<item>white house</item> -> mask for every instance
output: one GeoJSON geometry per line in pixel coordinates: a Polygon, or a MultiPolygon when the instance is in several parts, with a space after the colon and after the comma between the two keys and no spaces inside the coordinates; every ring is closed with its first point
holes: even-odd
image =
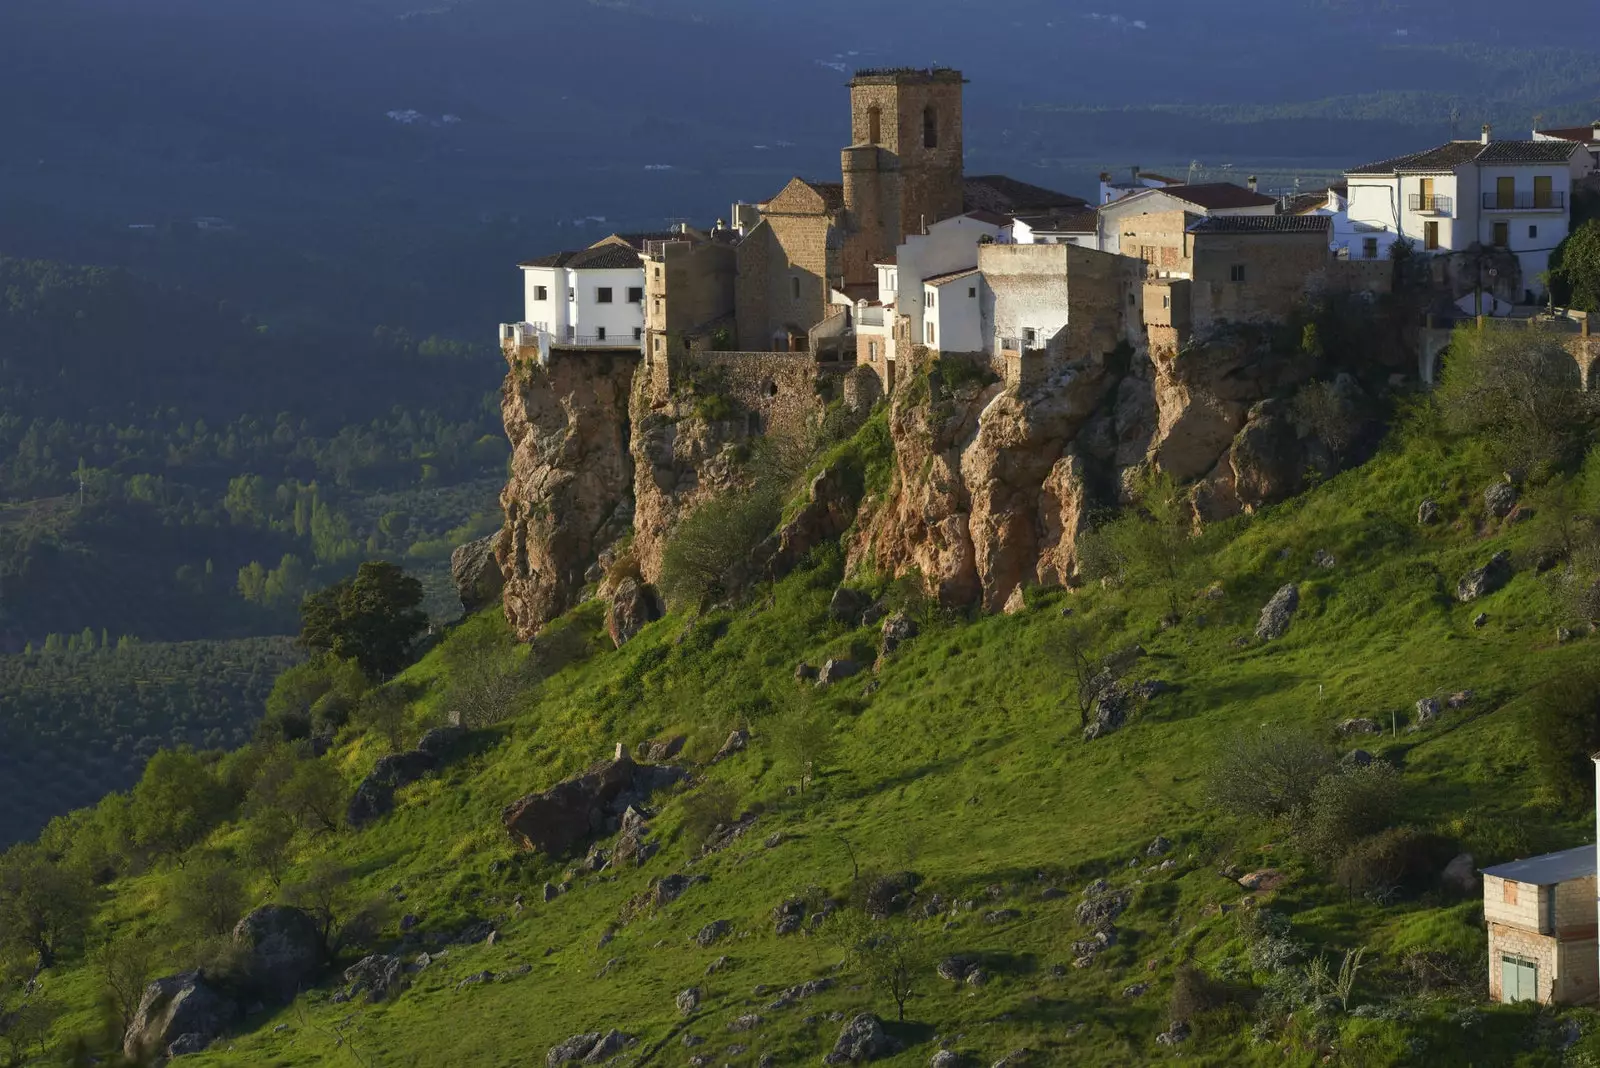
{"type": "Polygon", "coordinates": [[[1101,251],[1120,254],[1124,220],[1137,215],[1180,211],[1201,216],[1272,215],[1278,211],[1278,199],[1257,191],[1252,178],[1248,187],[1226,182],[1171,186],[1131,193],[1099,208],[1097,248],[1101,251]]]}
{"type": "Polygon", "coordinates": [[[1531,137],[1536,141],[1563,141],[1583,145],[1590,155],[1590,173],[1600,171],[1600,119],[1587,126],[1534,130],[1531,137]]]}
{"type": "MultiPolygon", "coordinates": [[[[894,328],[896,316],[905,318],[905,336],[925,344],[928,333],[925,317],[929,295],[937,301],[937,289],[928,289],[924,281],[976,268],[979,245],[1008,242],[1012,219],[982,209],[942,220],[927,227],[925,233],[909,235],[897,249],[893,261],[877,264],[878,294],[876,302],[861,301],[857,304],[855,329],[858,337],[868,337],[868,361],[896,359],[894,328]]],[[[940,333],[940,325],[934,324],[934,333],[940,333]]]]}
{"type": "Polygon", "coordinates": [[[982,295],[984,280],[977,267],[972,267],[927,278],[923,282],[923,343],[931,350],[970,353],[982,352],[985,348],[982,295]]]}
{"type": "Polygon", "coordinates": [[[1018,244],[1072,244],[1093,249],[1097,246],[1098,216],[1093,209],[1019,216],[1014,219],[1011,228],[1012,240],[1018,244]]]}
{"type": "Polygon", "coordinates": [[[1578,143],[1562,140],[1494,140],[1487,125],[1480,140],[1451,142],[1423,151],[1355,168],[1348,172],[1350,221],[1353,230],[1350,259],[1386,258],[1396,240],[1407,240],[1418,253],[1433,255],[1462,253],[1474,247],[1506,249],[1515,254],[1521,266],[1523,289],[1532,296],[1545,289],[1538,276],[1548,268],[1549,255],[1568,232],[1572,183],[1588,171],[1591,157],[1578,143]]]}
{"type": "Polygon", "coordinates": [[[550,347],[641,349],[645,323],[643,262],[637,251],[621,238],[610,238],[584,250],[562,252],[519,264],[524,275],[525,315],[521,323],[501,325],[501,340],[522,347],[538,347],[541,361],[548,360],[550,347]]]}
{"type": "Polygon", "coordinates": [[[1112,174],[1104,172],[1099,176],[1099,195],[1098,204],[1102,206],[1147,189],[1159,189],[1187,184],[1184,180],[1144,171],[1135,166],[1130,169],[1129,179],[1122,181],[1114,180],[1112,174]]]}

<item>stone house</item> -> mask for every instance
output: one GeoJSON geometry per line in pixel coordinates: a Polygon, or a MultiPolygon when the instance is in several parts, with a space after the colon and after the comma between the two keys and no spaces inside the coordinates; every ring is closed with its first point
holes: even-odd
{"type": "Polygon", "coordinates": [[[641,251],[645,280],[645,353],[651,361],[669,353],[714,347],[717,333],[726,335],[722,347],[733,347],[737,262],[736,233],[720,224],[708,234],[685,225],[670,233],[645,240],[641,251]]]}
{"type": "Polygon", "coordinates": [[[1484,914],[1488,932],[1490,998],[1503,1002],[1532,1000],[1544,1003],[1581,1004],[1595,1001],[1600,984],[1600,945],[1597,941],[1596,882],[1596,847],[1589,845],[1483,869],[1484,914]]]}
{"type": "Polygon", "coordinates": [[[1223,182],[1170,186],[1131,193],[1098,208],[1098,235],[1096,247],[1105,252],[1123,253],[1128,232],[1140,215],[1176,212],[1185,212],[1202,217],[1248,215],[1274,215],[1279,211],[1277,198],[1259,192],[1253,177],[1246,186],[1223,182]]]}

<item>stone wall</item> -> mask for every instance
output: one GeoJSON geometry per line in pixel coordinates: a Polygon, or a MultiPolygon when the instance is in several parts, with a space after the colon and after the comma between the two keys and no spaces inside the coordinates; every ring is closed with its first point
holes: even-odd
{"type": "MultiPolygon", "coordinates": [[[[924,218],[930,223],[959,214],[964,210],[963,80],[956,71],[899,71],[859,76],[851,82],[852,146],[877,145],[893,159],[897,176],[894,180],[898,210],[895,217],[885,217],[884,224],[895,245],[920,229],[924,218]],[[924,142],[924,115],[931,107],[935,120],[936,145],[930,149],[924,142]],[[874,110],[878,137],[874,142],[874,110]]],[[[872,220],[865,217],[862,221],[870,228],[872,220]]]]}
{"type": "Polygon", "coordinates": [[[737,343],[746,351],[771,351],[789,331],[803,335],[826,316],[831,287],[828,280],[839,275],[839,237],[830,218],[824,214],[771,214],[738,246],[736,307],[737,343]]]}
{"type": "Polygon", "coordinates": [[[1203,232],[1193,236],[1193,323],[1197,334],[1206,335],[1220,322],[1282,322],[1305,302],[1311,280],[1324,275],[1331,260],[1325,234],[1312,231],[1252,233],[1203,232]],[[1243,280],[1235,280],[1234,274],[1242,268],[1243,280]]]}

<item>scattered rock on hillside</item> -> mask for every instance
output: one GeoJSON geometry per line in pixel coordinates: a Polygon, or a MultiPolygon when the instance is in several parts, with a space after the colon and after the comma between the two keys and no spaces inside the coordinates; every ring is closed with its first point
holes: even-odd
{"type": "Polygon", "coordinates": [[[1341,763],[1356,767],[1365,767],[1371,764],[1374,758],[1371,753],[1363,749],[1357,748],[1348,753],[1342,758],[1341,763]]]}
{"type": "Polygon", "coordinates": [[[950,1050],[939,1050],[933,1056],[930,1062],[930,1068],[957,1068],[961,1063],[960,1055],[950,1050]]]}
{"type": "Polygon", "coordinates": [[[124,1055],[138,1063],[153,1054],[165,1053],[182,1039],[186,1046],[196,1043],[202,1048],[221,1034],[239,1018],[239,1009],[234,1000],[211,983],[201,970],[155,979],[147,986],[123,1039],[124,1055]]]}
{"type": "Polygon", "coordinates": [[[1457,586],[1457,600],[1466,603],[1495,592],[1504,587],[1511,579],[1513,572],[1508,551],[1503,550],[1494,554],[1484,566],[1470,571],[1462,577],[1457,586]]]}
{"type": "Polygon", "coordinates": [[[861,669],[861,665],[855,661],[847,658],[832,658],[825,662],[819,674],[816,684],[820,687],[826,687],[858,674],[861,669]]]}
{"type": "Polygon", "coordinates": [[[829,978],[821,978],[804,982],[790,987],[780,992],[778,996],[769,1006],[770,1010],[777,1011],[785,1009],[799,1001],[807,999],[832,988],[834,981],[829,978]]]}
{"type": "Polygon", "coordinates": [[[168,1048],[166,1052],[168,1057],[174,1059],[184,1056],[197,1054],[203,1052],[208,1048],[212,1041],[197,1033],[187,1033],[178,1037],[168,1048]]]}
{"type": "Polygon", "coordinates": [[[782,902],[774,909],[775,933],[779,936],[791,934],[799,930],[802,926],[806,910],[805,902],[799,898],[789,898],[782,902]]]}
{"type": "Polygon", "coordinates": [[[1417,513],[1417,521],[1419,525],[1431,525],[1437,522],[1439,518],[1439,507],[1433,499],[1424,499],[1419,505],[1417,513]]]}
{"type": "Polygon", "coordinates": [[[819,673],[818,668],[806,662],[801,662],[795,667],[794,678],[798,683],[816,682],[819,673]]]}
{"type": "Polygon", "coordinates": [[[961,956],[953,956],[942,959],[936,966],[936,973],[939,977],[951,982],[959,983],[964,982],[968,975],[978,966],[977,962],[969,958],[961,956]]]}
{"type": "Polygon", "coordinates": [[[693,1014],[699,1006],[701,999],[701,990],[697,987],[691,987],[680,992],[675,999],[676,1008],[681,1015],[687,1016],[693,1014]]]}
{"type": "Polygon", "coordinates": [[[1262,609],[1255,635],[1258,640],[1267,641],[1279,639],[1286,633],[1299,604],[1299,592],[1296,584],[1290,583],[1281,587],[1262,609]]]}
{"type": "Polygon", "coordinates": [[[823,1059],[826,1064],[835,1065],[867,1062],[898,1053],[903,1045],[884,1030],[881,1022],[875,1015],[863,1013],[849,1020],[843,1027],[832,1052],[823,1059]]]}
{"type": "Polygon", "coordinates": [[[706,925],[697,933],[694,940],[703,948],[709,947],[727,935],[731,929],[731,921],[720,919],[706,925]]]}
{"type": "Polygon", "coordinates": [[[1514,485],[1506,481],[1491,484],[1483,494],[1486,512],[1492,517],[1503,518],[1510,514],[1517,504],[1518,494],[1514,485]]]}
{"type": "Polygon", "coordinates": [[[1369,718],[1355,717],[1341,721],[1335,728],[1340,735],[1346,736],[1358,734],[1381,734],[1383,729],[1376,721],[1369,718]]]}
{"type": "Polygon", "coordinates": [[[659,597],[653,588],[630,577],[621,580],[613,594],[607,618],[607,631],[615,647],[619,648],[628,642],[647,626],[663,617],[664,610],[659,597]]]}
{"type": "Polygon", "coordinates": [[[1162,856],[1171,851],[1172,847],[1170,840],[1163,836],[1158,835],[1150,844],[1146,849],[1146,855],[1153,857],[1162,856]]]}
{"type": "Polygon", "coordinates": [[[1249,873],[1239,878],[1238,882],[1241,887],[1251,892],[1268,892],[1274,890],[1285,881],[1286,877],[1279,870],[1268,868],[1249,873]]]}
{"type": "Polygon", "coordinates": [[[1467,895],[1476,895],[1479,890],[1479,879],[1475,865],[1475,857],[1469,853],[1461,853],[1452,859],[1441,872],[1441,882],[1448,889],[1467,895]]]}
{"type": "Polygon", "coordinates": [[[1075,914],[1078,924],[1088,927],[1099,927],[1116,919],[1132,902],[1132,890],[1111,891],[1105,888],[1103,880],[1098,880],[1085,891],[1085,900],[1080,903],[1075,914]]]}
{"type": "Polygon", "coordinates": [[[1475,695],[1473,690],[1468,689],[1452,693],[1446,700],[1446,706],[1453,710],[1457,710],[1465,707],[1471,703],[1475,695]]]}
{"type": "Polygon", "coordinates": [[[594,835],[605,832],[608,821],[656,791],[684,778],[683,769],[668,765],[638,765],[622,751],[615,760],[598,762],[582,773],[543,792],[525,796],[502,811],[502,822],[511,836],[523,849],[560,857],[570,853],[594,835]]]}
{"type": "Polygon", "coordinates": [[[1316,567],[1326,570],[1331,570],[1337,566],[1337,558],[1331,553],[1324,549],[1317,549],[1312,556],[1312,562],[1316,567]]]}
{"type": "Polygon", "coordinates": [[[708,965],[706,971],[706,975],[712,975],[721,971],[730,966],[732,962],[730,958],[725,955],[719,957],[708,965]]]}
{"type": "Polygon", "coordinates": [[[872,600],[868,593],[840,585],[835,591],[829,605],[829,615],[832,620],[851,626],[855,626],[872,600]]]}
{"type": "Polygon", "coordinates": [[[1097,956],[1105,950],[1116,944],[1118,934],[1115,926],[1108,922],[1087,939],[1076,941],[1071,946],[1074,968],[1082,969],[1091,966],[1097,956]]]}
{"type": "Polygon", "coordinates": [[[1014,615],[1026,610],[1026,600],[1023,588],[1020,584],[1011,590],[1002,607],[1003,615],[1014,615]]]}
{"type": "Polygon", "coordinates": [[[459,726],[443,726],[433,728],[427,731],[418,743],[417,750],[428,754],[440,762],[461,740],[465,735],[465,730],[459,726]]]}
{"type": "Polygon", "coordinates": [[[1483,628],[1488,623],[1488,616],[1484,613],[1480,612],[1472,621],[1472,625],[1477,629],[1483,628]]]}
{"type": "Polygon", "coordinates": [[[727,1030],[734,1033],[741,1033],[755,1030],[765,1023],[765,1019],[756,1013],[749,1013],[737,1017],[728,1023],[727,1030]]]}
{"type": "Polygon", "coordinates": [[[917,624],[903,612],[896,612],[885,618],[882,624],[881,656],[885,658],[892,656],[903,643],[917,636],[919,630],[917,624]]]}
{"type": "Polygon", "coordinates": [[[1125,724],[1130,696],[1117,681],[1106,681],[1096,699],[1091,714],[1091,721],[1083,732],[1084,742],[1092,741],[1116,731],[1125,724]]]}
{"type": "Polygon", "coordinates": [[[307,911],[287,906],[269,905],[254,910],[238,922],[231,937],[235,946],[248,953],[250,974],[266,996],[285,1002],[293,999],[301,990],[319,978],[326,964],[323,940],[318,923],[307,911]]]}
{"type": "Polygon", "coordinates": [[[451,555],[451,575],[464,613],[470,615],[490,606],[500,599],[504,586],[504,577],[495,555],[495,540],[500,536],[498,532],[458,547],[451,555]]]}
{"type": "Polygon", "coordinates": [[[997,925],[1010,922],[1021,917],[1021,911],[1014,909],[1009,908],[990,911],[983,916],[984,922],[991,925],[997,925]]]}
{"type": "Polygon", "coordinates": [[[723,745],[709,763],[715,764],[731,756],[736,753],[744,751],[748,744],[749,734],[743,727],[733,731],[723,745]]]}
{"type": "Polygon", "coordinates": [[[1441,702],[1435,697],[1426,697],[1417,701],[1415,705],[1415,717],[1413,723],[1413,729],[1425,728],[1436,721],[1442,710],[1441,702]]]}
{"type": "Polygon", "coordinates": [[[648,762],[658,764],[663,763],[676,757],[682,750],[687,741],[687,737],[683,735],[676,735],[671,738],[655,742],[651,744],[648,755],[648,762]]]}
{"type": "Polygon", "coordinates": [[[993,1064],[990,1068],[1022,1068],[1030,1062],[1032,1051],[1025,1048],[1012,1051],[993,1064]]]}
{"type": "Polygon", "coordinates": [[[360,828],[392,811],[395,791],[420,779],[439,765],[432,753],[417,749],[380,758],[369,775],[360,783],[347,806],[346,821],[352,828],[360,828]]]}
{"type": "Polygon", "coordinates": [[[1169,1046],[1178,1045],[1186,1041],[1190,1036],[1191,1032],[1190,1025],[1183,1021],[1173,1021],[1168,1030],[1157,1035],[1155,1041],[1159,1044],[1169,1046]]]}
{"type": "Polygon", "coordinates": [[[404,977],[404,965],[398,957],[382,954],[371,954],[345,970],[344,979],[351,986],[347,993],[352,998],[365,992],[369,1002],[380,1002],[386,1000],[391,993],[398,994],[404,977]]]}

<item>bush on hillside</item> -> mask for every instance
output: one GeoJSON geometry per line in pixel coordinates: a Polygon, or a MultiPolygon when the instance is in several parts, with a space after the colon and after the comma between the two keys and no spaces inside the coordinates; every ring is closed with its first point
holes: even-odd
{"type": "Polygon", "coordinates": [[[719,826],[725,826],[734,822],[738,817],[739,795],[732,785],[720,780],[710,780],[686,794],[683,801],[684,815],[682,827],[691,854],[699,849],[719,826]]]}
{"type": "Polygon", "coordinates": [[[1165,599],[1168,619],[1181,619],[1182,608],[1192,590],[1194,569],[1204,547],[1204,540],[1193,532],[1193,512],[1184,489],[1167,473],[1155,472],[1148,474],[1136,488],[1136,506],[1090,532],[1080,545],[1080,569],[1086,579],[1130,583],[1160,591],[1165,599]]]}
{"type": "Polygon", "coordinates": [[[1233,816],[1279,820],[1304,810],[1320,782],[1338,767],[1334,752],[1319,738],[1309,732],[1291,729],[1276,730],[1241,733],[1233,738],[1209,768],[1207,792],[1213,804],[1233,816]]]}
{"type": "Polygon", "coordinates": [[[1168,1008],[1170,1022],[1189,1022],[1199,1016],[1215,1012],[1238,1002],[1238,992],[1228,984],[1207,975],[1191,963],[1183,963],[1175,970],[1168,1008]]]}
{"type": "Polygon", "coordinates": [[[773,531],[782,513],[781,489],[767,484],[747,491],[730,492],[701,504],[677,526],[668,540],[662,563],[659,586],[673,610],[702,610],[719,598],[735,595],[760,576],[752,573],[751,558],[754,549],[773,531]]]}
{"type": "Polygon", "coordinates": [[[230,858],[211,853],[194,858],[168,878],[164,892],[170,921],[181,940],[190,941],[227,936],[245,911],[248,904],[244,880],[236,863],[230,858]]]}
{"type": "Polygon", "coordinates": [[[1564,466],[1581,456],[1592,434],[1595,399],[1581,390],[1577,365],[1558,335],[1548,330],[1460,327],[1454,333],[1435,399],[1449,429],[1479,437],[1497,462],[1505,468],[1532,472],[1550,466],[1564,466]]]}
{"type": "Polygon", "coordinates": [[[92,916],[94,891],[87,877],[47,855],[39,846],[29,844],[16,846],[0,855],[0,956],[26,956],[39,969],[52,967],[61,954],[80,945],[92,916]]]}
{"type": "Polygon", "coordinates": [[[369,561],[360,565],[357,575],[307,597],[302,602],[300,644],[314,654],[326,653],[340,659],[353,659],[370,678],[377,679],[395,675],[411,662],[416,642],[428,623],[426,614],[419,609],[425,595],[421,583],[394,564],[382,561],[369,561]]]}
{"type": "Polygon", "coordinates": [[[1323,776],[1315,785],[1303,813],[1296,820],[1298,841],[1311,857],[1324,866],[1332,867],[1361,840],[1389,828],[1400,815],[1403,798],[1403,784],[1398,770],[1385,761],[1375,761],[1365,766],[1345,766],[1335,773],[1323,776]]]}
{"type": "Polygon", "coordinates": [[[133,841],[150,855],[170,857],[182,866],[185,854],[232,814],[232,806],[226,790],[215,778],[212,767],[199,755],[186,747],[176,750],[162,750],[152,757],[133,792],[129,815],[133,841]]]}
{"type": "Polygon", "coordinates": [[[1334,882],[1352,896],[1364,895],[1383,902],[1420,893],[1435,885],[1439,873],[1455,852],[1453,845],[1446,839],[1407,827],[1386,829],[1356,842],[1333,865],[1334,882]]]}
{"type": "Polygon", "coordinates": [[[258,738],[280,741],[295,741],[315,736],[328,738],[347,722],[350,714],[370,686],[365,674],[355,661],[324,655],[290,668],[278,677],[266,702],[266,715],[257,731],[258,738]]]}
{"type": "Polygon", "coordinates": [[[1559,803],[1571,811],[1587,811],[1594,803],[1594,773],[1591,755],[1600,749],[1600,667],[1578,666],[1549,679],[1534,690],[1530,699],[1532,707],[1530,722],[1535,761],[1544,784],[1559,803]]]}

